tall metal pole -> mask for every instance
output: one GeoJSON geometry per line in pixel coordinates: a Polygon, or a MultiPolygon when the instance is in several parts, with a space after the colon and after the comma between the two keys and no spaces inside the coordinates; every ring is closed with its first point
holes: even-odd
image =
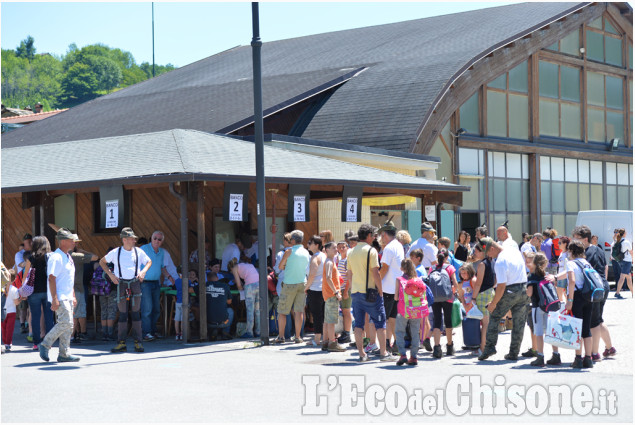
{"type": "Polygon", "coordinates": [[[154,35],[154,2],[152,2],[152,52],[153,56],[152,71],[152,76],[155,77],[155,54],[154,35]]]}
{"type": "Polygon", "coordinates": [[[262,44],[259,33],[259,15],[258,2],[252,2],[252,16],[253,36],[251,44],[252,48],[253,68],[254,108],[254,118],[256,161],[257,216],[258,228],[259,256],[259,286],[260,308],[260,333],[263,344],[268,346],[269,342],[268,312],[267,261],[266,207],[265,188],[263,119],[261,77],[261,48],[262,44]]]}

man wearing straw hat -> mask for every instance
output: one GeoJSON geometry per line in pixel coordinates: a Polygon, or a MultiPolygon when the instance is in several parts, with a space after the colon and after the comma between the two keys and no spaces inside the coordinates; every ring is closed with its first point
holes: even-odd
{"type": "Polygon", "coordinates": [[[132,319],[132,326],[135,333],[134,339],[135,351],[140,352],[144,351],[141,341],[142,337],[141,320],[141,283],[153,263],[143,250],[135,246],[137,237],[130,227],[124,227],[120,234],[124,246],[113,249],[100,260],[100,265],[110,279],[117,287],[117,300],[119,313],[118,332],[118,344],[110,351],[115,352],[127,352],[126,342],[128,317],[128,304],[130,301],[130,315],[132,319]],[[108,267],[108,263],[114,263],[114,272],[108,267]]]}

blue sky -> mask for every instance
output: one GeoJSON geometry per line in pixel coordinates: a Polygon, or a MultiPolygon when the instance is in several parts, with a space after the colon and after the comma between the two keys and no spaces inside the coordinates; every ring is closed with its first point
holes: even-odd
{"type": "MultiPolygon", "coordinates": [[[[65,54],[70,44],[75,43],[80,47],[90,44],[101,43],[131,52],[138,63],[152,61],[152,3],[107,3],[87,2],[69,3],[1,2],[0,44],[3,49],[14,49],[29,35],[34,36],[37,53],[65,54]]],[[[157,2],[155,6],[155,59],[157,64],[185,65],[238,45],[248,45],[252,39],[251,16],[251,2],[217,2],[179,3],[157,2]]],[[[340,30],[421,18],[502,5],[510,3],[439,2],[385,3],[354,3],[262,2],[260,6],[260,33],[264,42],[340,30]]]]}

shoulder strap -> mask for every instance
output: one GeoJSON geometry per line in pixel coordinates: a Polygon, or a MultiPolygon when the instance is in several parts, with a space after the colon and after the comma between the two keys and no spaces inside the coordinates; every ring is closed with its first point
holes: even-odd
{"type": "Polygon", "coordinates": [[[134,277],[136,278],[138,274],[138,265],[139,255],[137,249],[138,249],[137,247],[133,247],[135,254],[135,275],[134,277]]]}
{"type": "Polygon", "coordinates": [[[122,278],[122,275],[120,263],[121,245],[118,249],[117,261],[119,276],[119,278],[122,278]]]}
{"type": "Polygon", "coordinates": [[[367,254],[366,273],[366,293],[368,289],[369,279],[369,264],[370,254],[370,250],[373,249],[372,246],[370,246],[367,254]]]}

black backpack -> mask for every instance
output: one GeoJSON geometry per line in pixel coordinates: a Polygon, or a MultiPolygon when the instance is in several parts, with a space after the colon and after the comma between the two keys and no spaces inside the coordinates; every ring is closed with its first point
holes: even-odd
{"type": "Polygon", "coordinates": [[[553,283],[546,280],[542,280],[536,283],[536,288],[538,293],[539,299],[539,303],[538,307],[545,312],[552,312],[560,310],[561,304],[557,294],[556,288],[553,283]]]}
{"type": "Polygon", "coordinates": [[[435,302],[444,302],[450,300],[452,297],[452,283],[449,274],[446,269],[450,265],[445,264],[441,267],[434,268],[427,278],[427,283],[431,290],[435,302]]]}
{"type": "Polygon", "coordinates": [[[612,249],[612,253],[611,254],[612,258],[619,262],[623,261],[625,255],[623,251],[622,253],[622,239],[620,239],[620,241],[615,243],[612,249]]]}

